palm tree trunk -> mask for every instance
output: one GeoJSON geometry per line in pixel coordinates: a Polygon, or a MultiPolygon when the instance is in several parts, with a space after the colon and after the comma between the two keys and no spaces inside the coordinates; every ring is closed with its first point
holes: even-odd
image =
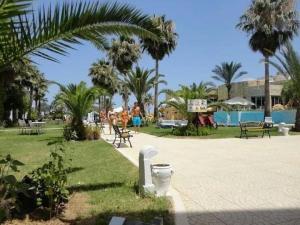
{"type": "Polygon", "coordinates": [[[265,100],[264,113],[264,117],[268,117],[271,116],[271,106],[270,87],[269,78],[270,80],[269,67],[269,57],[267,56],[265,56],[265,100]]]}
{"type": "Polygon", "coordinates": [[[41,115],[41,101],[42,100],[38,99],[38,117],[42,116],[41,115]]]}
{"type": "Polygon", "coordinates": [[[0,74],[0,124],[4,119],[4,110],[5,112],[4,107],[5,91],[4,88],[4,75],[2,74],[0,74]]]}
{"type": "Polygon", "coordinates": [[[125,85],[124,90],[124,105],[125,109],[128,109],[128,89],[125,85]]]}
{"type": "Polygon", "coordinates": [[[158,87],[159,71],[159,61],[157,58],[155,61],[155,83],[154,90],[155,88],[154,93],[154,119],[157,120],[158,120],[158,87]]]}
{"type": "Polygon", "coordinates": [[[31,86],[30,88],[29,95],[30,93],[29,100],[29,105],[28,114],[27,118],[30,119],[31,119],[32,110],[33,96],[33,89],[31,86]]]}
{"type": "Polygon", "coordinates": [[[297,107],[296,116],[295,127],[295,131],[300,132],[300,106],[297,107]]]}
{"type": "MultiPolygon", "coordinates": [[[[100,106],[98,107],[99,113],[101,112],[101,96],[98,97],[98,105],[100,106]]],[[[100,114],[99,115],[100,115],[100,114]]]]}
{"type": "Polygon", "coordinates": [[[231,99],[231,84],[228,84],[227,87],[228,95],[228,99],[231,99]]]}

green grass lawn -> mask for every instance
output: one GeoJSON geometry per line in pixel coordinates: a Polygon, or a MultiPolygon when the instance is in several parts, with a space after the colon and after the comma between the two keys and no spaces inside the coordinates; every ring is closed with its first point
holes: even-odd
{"type": "MultiPolygon", "coordinates": [[[[196,132],[194,136],[189,136],[189,138],[192,137],[206,139],[211,138],[209,139],[226,138],[239,138],[240,136],[240,128],[238,127],[218,127],[218,129],[211,128],[204,128],[208,131],[209,135],[205,136],[201,136],[201,129],[203,128],[199,128],[199,130],[200,136],[196,136],[196,132]]],[[[151,124],[147,127],[144,127],[140,128],[140,132],[146,133],[149,134],[160,137],[180,138],[180,137],[184,138],[181,136],[177,136],[173,135],[172,130],[171,128],[157,128],[155,124],[151,124]]],[[[271,136],[277,136],[281,135],[277,132],[277,128],[273,128],[271,131],[271,136]]],[[[261,136],[262,132],[249,132],[249,136],[261,136]]],[[[292,132],[289,133],[292,135],[300,134],[300,133],[292,132]]]]}
{"type": "MultiPolygon", "coordinates": [[[[83,193],[88,196],[87,202],[90,208],[81,218],[84,221],[93,221],[94,224],[107,224],[112,216],[123,216],[133,219],[139,219],[145,221],[152,219],[156,216],[163,216],[165,219],[164,224],[173,224],[169,210],[171,206],[169,202],[166,198],[155,198],[151,197],[145,198],[141,198],[137,193],[136,185],[138,182],[138,169],[110,146],[103,141],[88,141],[84,142],[69,142],[66,144],[68,157],[73,159],[70,165],[73,170],[69,175],[69,188],[78,193],[83,193]]],[[[45,134],[37,136],[19,135],[17,131],[12,131],[8,132],[0,131],[0,155],[4,156],[9,153],[15,158],[26,164],[21,168],[21,172],[17,175],[20,178],[45,162],[48,158],[49,152],[53,146],[47,146],[48,142],[61,138],[61,130],[48,130],[45,134]]]]}

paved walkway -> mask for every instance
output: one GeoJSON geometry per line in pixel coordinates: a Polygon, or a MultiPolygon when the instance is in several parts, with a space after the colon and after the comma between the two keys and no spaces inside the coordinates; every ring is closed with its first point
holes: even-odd
{"type": "MultiPolygon", "coordinates": [[[[132,150],[126,146],[119,148],[120,152],[133,161],[138,163],[138,152],[145,145],[152,145],[158,148],[159,153],[154,159],[154,163],[170,163],[174,167],[175,173],[172,179],[172,185],[179,193],[184,203],[189,224],[194,225],[260,225],[264,224],[291,225],[300,225],[300,136],[262,138],[248,139],[212,139],[208,140],[186,139],[176,139],[156,137],[140,133],[133,136],[133,146],[132,150]]],[[[105,135],[104,139],[111,140],[113,136],[105,135]]]]}

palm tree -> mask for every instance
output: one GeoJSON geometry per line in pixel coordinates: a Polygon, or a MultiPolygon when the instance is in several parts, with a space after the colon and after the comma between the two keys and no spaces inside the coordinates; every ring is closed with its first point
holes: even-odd
{"type": "MultiPolygon", "coordinates": [[[[156,77],[151,76],[154,71],[153,69],[151,70],[143,69],[137,66],[135,70],[131,70],[124,79],[125,83],[125,84],[128,88],[133,94],[135,96],[138,103],[140,105],[142,114],[145,115],[145,107],[144,105],[145,99],[148,93],[153,87],[155,83],[156,77]]],[[[166,84],[168,83],[164,80],[161,79],[157,81],[161,84],[166,84]]],[[[164,77],[160,74],[160,78],[164,77]]]]}
{"type": "Polygon", "coordinates": [[[36,113],[37,111],[37,116],[40,117],[41,115],[41,102],[43,101],[47,91],[48,87],[48,82],[45,78],[43,74],[39,74],[41,75],[38,78],[37,76],[37,81],[34,87],[34,93],[35,109],[36,113]]]}
{"type": "Polygon", "coordinates": [[[57,100],[63,104],[67,111],[70,115],[72,119],[71,124],[72,129],[75,131],[77,136],[79,140],[85,140],[85,130],[82,118],[87,115],[87,113],[91,110],[96,97],[97,97],[97,88],[93,87],[89,89],[84,82],[81,82],[77,85],[73,84],[69,84],[68,86],[61,86],[61,90],[59,96],[58,94],[57,100]]]}
{"type": "Polygon", "coordinates": [[[265,112],[264,110],[265,117],[271,115],[271,103],[269,79],[269,58],[273,56],[280,47],[290,40],[292,40],[294,35],[297,34],[299,27],[299,22],[295,8],[294,1],[290,0],[252,0],[252,3],[245,13],[240,17],[240,21],[237,25],[238,28],[250,35],[249,44],[252,50],[256,52],[258,51],[264,56],[265,66],[265,112]]]}
{"type": "Polygon", "coordinates": [[[193,113],[188,112],[188,100],[193,99],[206,99],[209,97],[209,93],[214,89],[214,85],[210,82],[200,82],[199,85],[198,85],[194,83],[192,85],[188,86],[184,85],[180,85],[180,89],[176,91],[175,91],[168,89],[162,91],[168,96],[168,100],[167,100],[163,103],[167,105],[174,108],[184,117],[191,123],[195,116],[193,113]]]}
{"type": "Polygon", "coordinates": [[[153,96],[149,93],[147,93],[144,99],[144,103],[145,111],[147,111],[148,114],[150,114],[150,108],[152,104],[153,106],[153,96]]]}
{"type": "Polygon", "coordinates": [[[288,83],[289,84],[284,87],[288,90],[283,90],[289,94],[289,99],[293,101],[293,104],[297,107],[296,118],[295,126],[295,130],[299,132],[300,130],[300,58],[299,54],[295,51],[291,44],[287,43],[285,49],[281,51],[281,57],[276,55],[275,56],[279,62],[279,64],[272,61],[270,61],[270,64],[277,68],[279,72],[286,76],[289,81],[287,81],[288,83]]]}
{"type": "Polygon", "coordinates": [[[244,71],[239,72],[242,66],[241,63],[233,63],[235,62],[227,63],[225,62],[220,65],[216,65],[214,70],[213,68],[212,72],[216,74],[211,77],[216,80],[224,83],[227,89],[228,95],[228,99],[232,98],[231,97],[231,94],[232,82],[237,79],[246,74],[248,73],[244,71]]]}
{"type": "Polygon", "coordinates": [[[112,96],[117,92],[118,86],[118,82],[117,75],[112,65],[107,61],[103,59],[102,59],[97,62],[92,64],[92,65],[89,70],[89,76],[91,77],[93,85],[102,89],[102,90],[99,94],[98,98],[99,104],[99,111],[100,111],[102,107],[106,108],[105,105],[107,94],[108,96],[112,96]]]}
{"type": "Polygon", "coordinates": [[[80,43],[80,40],[87,40],[91,42],[100,49],[106,49],[108,45],[105,36],[108,35],[136,35],[142,38],[152,38],[158,40],[157,32],[151,21],[151,19],[140,11],[126,4],[113,3],[101,4],[98,2],[71,2],[58,3],[53,7],[46,9],[42,9],[37,12],[31,9],[33,0],[1,0],[0,9],[0,23],[1,27],[0,34],[0,72],[5,67],[29,54],[34,55],[50,60],[57,61],[49,52],[63,55],[67,54],[66,50],[72,48],[72,45],[80,43]]]}
{"type": "Polygon", "coordinates": [[[158,89],[159,69],[159,61],[163,60],[163,58],[167,55],[171,54],[175,49],[177,44],[177,38],[178,36],[176,32],[175,34],[175,26],[172,20],[166,20],[165,16],[161,16],[157,17],[155,15],[152,19],[153,24],[160,32],[161,41],[158,42],[152,39],[146,38],[142,39],[142,41],[143,49],[147,51],[155,61],[155,76],[156,78],[154,94],[154,117],[157,121],[158,113],[158,95],[159,91],[158,89]]]}
{"type": "MultiPolygon", "coordinates": [[[[134,63],[136,63],[140,57],[141,53],[139,44],[135,43],[135,40],[127,36],[122,36],[117,40],[113,40],[112,45],[109,50],[108,53],[109,58],[112,62],[114,67],[116,67],[119,72],[124,76],[122,77],[126,77],[128,73],[131,69],[134,63]]],[[[126,86],[123,87],[124,93],[124,104],[125,108],[128,108],[128,94],[129,96],[126,86]]]]}

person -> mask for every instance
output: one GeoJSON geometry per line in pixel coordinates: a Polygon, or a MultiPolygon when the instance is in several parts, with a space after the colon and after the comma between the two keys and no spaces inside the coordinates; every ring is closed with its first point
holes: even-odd
{"type": "Polygon", "coordinates": [[[126,130],[127,129],[127,125],[129,120],[128,110],[126,110],[126,109],[123,105],[123,110],[121,114],[121,118],[122,126],[123,130],[126,130]]]}
{"type": "Polygon", "coordinates": [[[109,133],[111,136],[112,132],[111,132],[112,130],[112,126],[115,119],[115,113],[113,112],[113,108],[111,107],[108,112],[107,115],[108,122],[109,126],[109,133]]]}
{"type": "Polygon", "coordinates": [[[105,113],[102,109],[99,113],[99,118],[100,130],[104,135],[104,123],[106,118],[105,113]]]}
{"type": "Polygon", "coordinates": [[[136,103],[135,101],[134,106],[132,109],[132,122],[134,127],[135,133],[138,133],[139,129],[141,125],[141,110],[137,102],[136,103]]]}

